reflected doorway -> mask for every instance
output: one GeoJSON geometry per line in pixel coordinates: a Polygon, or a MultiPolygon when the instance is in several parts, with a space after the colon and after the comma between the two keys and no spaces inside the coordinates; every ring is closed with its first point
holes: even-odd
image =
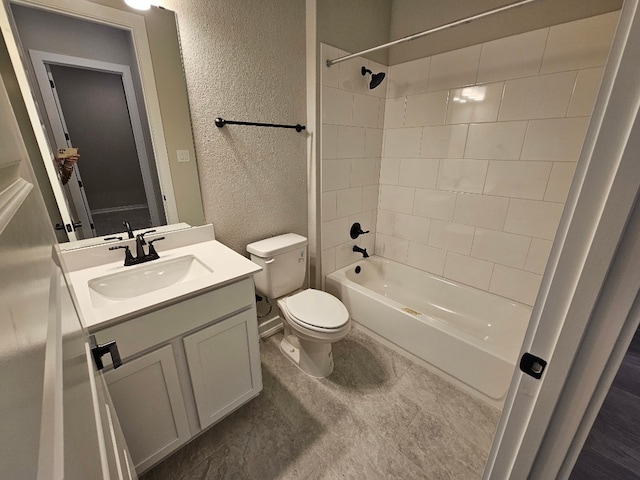
{"type": "Polygon", "coordinates": [[[66,188],[68,199],[80,221],[82,233],[85,238],[104,235],[121,230],[123,221],[128,220],[136,229],[161,224],[159,203],[146,150],[129,66],[41,52],[31,50],[30,54],[54,138],[55,147],[77,147],[80,152],[80,159],[66,188]]]}

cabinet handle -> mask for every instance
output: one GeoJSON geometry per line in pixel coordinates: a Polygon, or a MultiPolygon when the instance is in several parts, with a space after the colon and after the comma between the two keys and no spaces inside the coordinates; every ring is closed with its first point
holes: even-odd
{"type": "Polygon", "coordinates": [[[111,355],[113,368],[115,369],[121,366],[122,364],[116,341],[114,340],[101,345],[98,345],[94,334],[89,337],[89,345],[98,370],[102,370],[104,367],[101,357],[108,353],[111,355]]]}

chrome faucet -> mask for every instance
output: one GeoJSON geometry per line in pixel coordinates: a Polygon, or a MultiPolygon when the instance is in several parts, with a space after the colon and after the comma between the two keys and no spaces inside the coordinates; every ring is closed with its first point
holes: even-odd
{"type": "Polygon", "coordinates": [[[360,253],[363,255],[363,258],[367,258],[369,257],[369,253],[368,255],[366,248],[362,248],[356,245],[354,245],[352,249],[354,253],[355,252],[360,253]]]}
{"type": "Polygon", "coordinates": [[[136,257],[133,257],[129,245],[121,245],[109,247],[109,250],[125,249],[125,255],[124,266],[130,266],[148,262],[160,258],[153,244],[154,242],[165,239],[165,237],[158,237],[147,242],[144,237],[146,234],[155,232],[157,230],[152,230],[136,235],[136,257]],[[148,244],[149,245],[147,254],[145,253],[144,246],[148,244]]]}

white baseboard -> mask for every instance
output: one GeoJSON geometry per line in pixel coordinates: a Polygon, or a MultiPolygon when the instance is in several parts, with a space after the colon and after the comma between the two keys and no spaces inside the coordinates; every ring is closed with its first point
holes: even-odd
{"type": "Polygon", "coordinates": [[[273,335],[283,329],[283,325],[282,320],[279,316],[276,316],[263,322],[258,325],[259,336],[263,339],[273,335]]]}

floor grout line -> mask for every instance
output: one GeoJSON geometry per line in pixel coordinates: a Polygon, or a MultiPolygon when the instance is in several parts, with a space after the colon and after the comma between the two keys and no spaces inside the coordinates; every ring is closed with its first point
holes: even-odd
{"type": "Polygon", "coordinates": [[[423,411],[423,408],[419,408],[419,410],[411,421],[403,431],[402,433],[394,443],[397,447],[403,438],[407,433],[413,424],[416,423],[418,418],[423,411]]]}

